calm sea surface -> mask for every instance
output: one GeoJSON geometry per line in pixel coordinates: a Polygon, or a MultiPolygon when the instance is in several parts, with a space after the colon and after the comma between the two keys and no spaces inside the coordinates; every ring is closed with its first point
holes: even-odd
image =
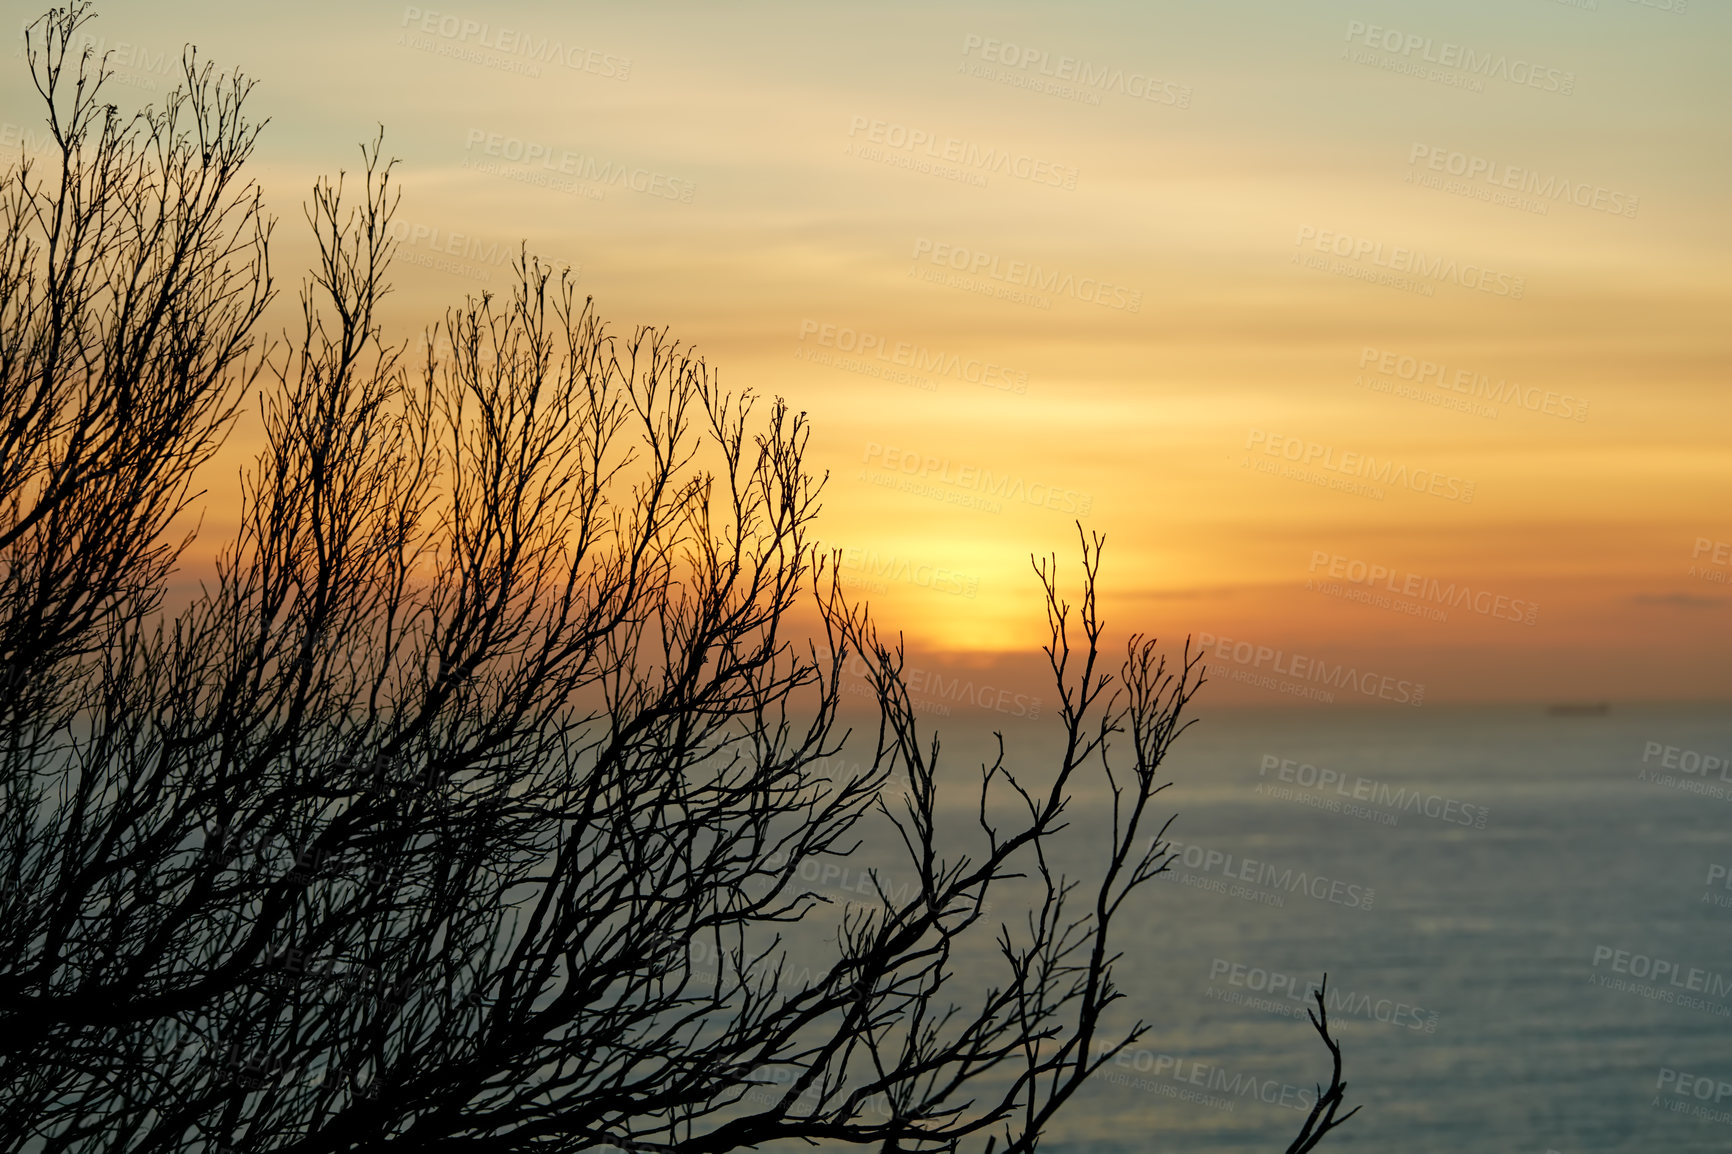
{"type": "MultiPolygon", "coordinates": [[[[1732,775],[1732,708],[1616,705],[1607,716],[1551,716],[1541,708],[1426,708],[1409,711],[1205,711],[1168,763],[1176,785],[1161,797],[1180,816],[1171,836],[1185,847],[1171,877],[1149,887],[1136,919],[1121,926],[1119,982],[1152,1031],[1074,1105],[1043,1147],[1056,1151],[1283,1151],[1315,1082],[1327,1078],[1327,1055],[1304,1018],[1306,986],[1328,972],[1332,1020],[1345,1053],[1350,1102],[1365,1106],[1325,1149],[1408,1152],[1724,1151],[1732,1148],[1732,775]]],[[[977,765],[991,726],[946,718],[946,762],[977,765]]],[[[1038,765],[1051,746],[1051,727],[1019,723],[1005,737],[1024,765],[1038,765]]],[[[1079,831],[1100,813],[1085,793],[1076,813],[1079,831]]],[[[1087,870],[1086,840],[1066,863],[1087,870]]],[[[957,963],[990,967],[987,953],[957,963]]]]}

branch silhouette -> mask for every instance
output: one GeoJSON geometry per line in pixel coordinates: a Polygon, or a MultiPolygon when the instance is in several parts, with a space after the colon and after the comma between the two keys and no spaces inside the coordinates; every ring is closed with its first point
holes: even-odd
{"type": "MultiPolygon", "coordinates": [[[[185,88],[131,120],[100,100],[105,64],[75,47],[90,10],[74,4],[31,27],[27,62],[48,109],[52,152],[6,173],[0,223],[0,703],[0,1143],[48,1151],[626,1150],[720,1152],[784,1141],[874,1145],[884,1151],[1028,1151],[1086,1079],[1149,1029],[1105,1030],[1116,1002],[1114,920],[1171,859],[1152,802],[1204,671],[1189,646],[1171,669],[1152,640],[1135,635],[1110,674],[1095,594],[1104,541],[1079,529],[1080,601],[1063,598],[1056,556],[1039,560],[1063,750],[1055,766],[982,765],[968,840],[941,811],[940,741],[919,725],[902,645],[851,602],[812,532],[825,479],[808,470],[806,416],[734,391],[663,328],[614,337],[568,278],[524,252],[511,290],[449,310],[416,359],[381,333],[397,193],[380,138],[363,148],[359,173],[315,184],[306,210],[318,256],[300,291],[299,329],[274,343],[254,334],[273,292],[266,250],[272,224],[243,170],[260,130],[243,115],[251,84],[185,57],[185,88]],[[258,401],[263,445],[241,479],[239,528],[186,606],[166,604],[195,482],[249,392],[258,401]],[[1081,783],[1109,796],[1095,876],[1073,879],[1052,864],[1081,783]],[[878,718],[870,763],[838,772],[844,663],[863,659],[878,718]],[[895,850],[842,910],[807,874],[846,860],[871,838],[895,850]],[[784,932],[830,918],[823,960],[799,967],[784,932]],[[958,957],[985,936],[997,968],[959,974],[958,957]],[[989,916],[1008,887],[1019,918],[989,916]]],[[[1334,1125],[1346,1086],[1320,993],[1314,1025],[1334,1058],[1334,1077],[1291,1150],[1310,1150],[1334,1125]]]]}

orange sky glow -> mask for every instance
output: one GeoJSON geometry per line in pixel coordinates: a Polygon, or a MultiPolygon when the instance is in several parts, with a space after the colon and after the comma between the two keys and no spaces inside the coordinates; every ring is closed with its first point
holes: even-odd
{"type": "MultiPolygon", "coordinates": [[[[269,118],[256,169],[280,222],[272,252],[284,325],[310,248],[299,206],[316,175],[357,168],[357,145],[382,126],[404,196],[389,326],[405,339],[470,294],[507,289],[517,244],[572,266],[618,332],[649,322],[695,344],[727,384],[786,399],[813,420],[811,464],[830,473],[819,535],[844,553],[844,578],[930,662],[1024,681],[1045,625],[1029,555],[1053,552],[1074,576],[1077,520],[1107,537],[1102,610],[1114,630],[1213,638],[1211,701],[1324,706],[1290,687],[1340,662],[1422,689],[1425,702],[1726,698],[1732,691],[1732,350],[1726,45],[1732,13],[1705,3],[1679,14],[1633,3],[1253,3],[820,7],[322,3],[258,8],[180,1],[104,11],[94,29],[117,55],[116,99],[150,100],[184,42],[260,80],[254,111],[269,118]]],[[[203,539],[213,549],[233,523],[234,476],[257,429],[244,418],[211,476],[203,539]]],[[[34,132],[39,113],[16,58],[0,91],[9,148],[34,132]]],[[[1335,696],[1335,703],[1406,704],[1391,691],[1335,696]]]]}

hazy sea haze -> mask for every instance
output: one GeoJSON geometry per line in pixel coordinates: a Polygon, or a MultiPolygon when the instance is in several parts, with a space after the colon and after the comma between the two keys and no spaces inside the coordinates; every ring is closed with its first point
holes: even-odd
{"type": "MultiPolygon", "coordinates": [[[[1304,1018],[1304,985],[1328,973],[1332,1023],[1344,1050],[1350,1102],[1365,1110],[1327,1140],[1324,1149],[1423,1152],[1726,1151],[1732,1145],[1732,890],[1711,867],[1732,865],[1732,770],[1688,774],[1661,766],[1691,750],[1723,759],[1732,751],[1732,707],[1616,704],[1606,716],[1553,716],[1540,706],[1427,707],[1409,710],[1202,710],[1167,762],[1174,786],[1159,796],[1182,856],[1117,929],[1122,1008],[1150,1022],[1150,1033],[1073,1102],[1042,1148],[1072,1154],[1154,1150],[1236,1152],[1284,1150],[1303,1117],[1304,1095],[1327,1076],[1328,1055],[1304,1018]],[[1682,1095],[1658,1084],[1665,1070],[1712,1079],[1682,1095]],[[1676,964],[1678,974],[1640,978],[1641,958],[1676,964]],[[1300,986],[1268,994],[1271,973],[1300,986]],[[1711,793],[1685,792],[1679,782],[1704,783],[1711,793]]],[[[941,719],[946,777],[959,802],[990,744],[994,720],[979,714],[941,719]]],[[[1080,790],[1063,862],[1074,876],[1087,876],[1104,794],[1080,790]]],[[[1052,720],[1002,722],[1011,765],[1049,765],[1058,729],[1052,720]]],[[[992,966],[985,934],[956,967],[992,966]]]]}

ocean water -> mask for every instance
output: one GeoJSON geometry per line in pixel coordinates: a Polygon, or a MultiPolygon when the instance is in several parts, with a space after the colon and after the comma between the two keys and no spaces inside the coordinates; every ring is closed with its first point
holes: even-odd
{"type": "MultiPolygon", "coordinates": [[[[1606,716],[1553,716],[1541,707],[1459,708],[1431,705],[1416,710],[1204,710],[1167,762],[1175,786],[1161,795],[1182,857],[1118,928],[1120,1008],[1149,1022],[1150,1032],[1077,1098],[1042,1146],[1060,1152],[1285,1150],[1329,1061],[1304,1015],[1309,985],[1327,972],[1332,1025],[1343,1047],[1349,1102],[1364,1110],[1327,1140],[1323,1149],[1422,1152],[1724,1151],[1732,1148],[1732,887],[1732,707],[1615,705],[1606,716]]],[[[949,777],[961,788],[989,745],[989,726],[954,717],[941,724],[949,777]]],[[[1011,763],[1035,768],[1054,753],[1052,723],[1021,723],[1005,732],[1011,763]]],[[[1080,790],[1073,833],[1084,834],[1101,815],[1099,790],[1080,790]]],[[[1081,875],[1099,841],[1072,835],[1062,864],[1081,875]]],[[[983,952],[958,956],[958,969],[992,964],[983,952]]]]}

